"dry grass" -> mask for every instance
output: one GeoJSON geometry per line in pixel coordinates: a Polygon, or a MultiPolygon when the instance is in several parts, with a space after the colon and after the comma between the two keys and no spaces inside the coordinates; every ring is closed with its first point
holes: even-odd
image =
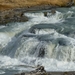
{"type": "MultiPolygon", "coordinates": [[[[66,4],[71,0],[0,0],[0,10],[4,10],[13,8],[22,7],[29,7],[27,6],[31,7],[30,6],[43,5],[52,5],[57,6],[55,5],[60,6],[66,6],[66,4]]],[[[74,1],[75,3],[75,0],[74,1]]]]}

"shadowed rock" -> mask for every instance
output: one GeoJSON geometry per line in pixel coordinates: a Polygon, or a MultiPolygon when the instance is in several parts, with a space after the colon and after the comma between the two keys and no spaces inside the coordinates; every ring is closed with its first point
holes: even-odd
{"type": "Polygon", "coordinates": [[[73,4],[74,6],[74,0],[69,0],[69,2],[67,4],[68,7],[72,6],[73,4]]]}
{"type": "Polygon", "coordinates": [[[70,44],[68,40],[63,38],[59,38],[57,39],[59,44],[59,45],[66,46],[70,44]]]}
{"type": "Polygon", "coordinates": [[[40,71],[38,72],[46,72],[43,66],[38,65],[36,71],[36,72],[40,71]]]}
{"type": "Polygon", "coordinates": [[[45,48],[41,47],[39,53],[38,57],[44,57],[45,53],[45,48]]]}
{"type": "Polygon", "coordinates": [[[56,12],[56,10],[52,9],[51,12],[51,13],[53,16],[56,12]]]}
{"type": "Polygon", "coordinates": [[[24,74],[24,72],[20,74],[14,74],[17,75],[75,75],[75,72],[74,71],[66,72],[67,71],[63,72],[46,72],[43,66],[38,65],[36,69],[35,70],[30,72],[25,72],[24,74]]]}
{"type": "Polygon", "coordinates": [[[47,16],[47,12],[44,12],[44,16],[48,17],[47,16]]]}
{"type": "MultiPolygon", "coordinates": [[[[43,66],[38,65],[36,70],[32,71],[28,73],[15,74],[16,75],[48,75],[43,66]]],[[[49,75],[50,75],[50,74],[49,73],[49,75]]]]}
{"type": "Polygon", "coordinates": [[[20,12],[19,10],[19,12],[12,10],[9,11],[5,11],[0,13],[0,24],[5,24],[13,22],[24,22],[28,21],[28,18],[22,14],[24,14],[24,12],[20,12]]]}
{"type": "MultiPolygon", "coordinates": [[[[50,13],[53,15],[56,13],[56,10],[52,9],[50,13]]],[[[44,16],[47,17],[47,12],[44,12],[44,16]]]]}

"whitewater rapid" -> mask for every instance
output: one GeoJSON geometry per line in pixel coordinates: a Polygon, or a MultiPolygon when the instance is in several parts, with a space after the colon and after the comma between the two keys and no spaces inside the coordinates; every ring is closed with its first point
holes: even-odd
{"type": "Polygon", "coordinates": [[[44,66],[47,71],[75,71],[75,66],[74,68],[75,62],[75,29],[74,23],[75,25],[74,18],[75,20],[74,11],[75,7],[70,7],[72,8],[62,8],[57,9],[56,13],[53,16],[50,12],[50,10],[47,10],[35,12],[28,12],[23,15],[27,16],[29,19],[29,21],[20,23],[10,23],[6,25],[8,26],[0,26],[0,74],[5,74],[7,72],[6,70],[10,71],[10,69],[15,71],[15,70],[19,72],[22,71],[30,71],[36,69],[32,67],[37,67],[35,66],[40,65],[44,66]],[[44,16],[44,12],[47,12],[47,16],[44,16]],[[20,66],[23,65],[25,66],[20,66]],[[33,66],[31,67],[28,66],[33,66]],[[63,11],[64,10],[66,11],[63,11]]]}

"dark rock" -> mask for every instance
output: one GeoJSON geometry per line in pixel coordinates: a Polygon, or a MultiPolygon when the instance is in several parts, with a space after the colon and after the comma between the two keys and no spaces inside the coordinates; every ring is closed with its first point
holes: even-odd
{"type": "Polygon", "coordinates": [[[51,12],[53,14],[57,13],[56,12],[56,10],[52,9],[51,12]]]}
{"type": "Polygon", "coordinates": [[[56,39],[58,40],[59,45],[65,46],[69,45],[69,43],[67,39],[61,38],[56,39]]]}
{"type": "Polygon", "coordinates": [[[44,16],[48,17],[47,16],[47,12],[44,12],[44,16]]]}
{"type": "MultiPolygon", "coordinates": [[[[43,66],[38,65],[36,70],[29,72],[25,73],[27,72],[19,74],[14,74],[17,75],[48,75],[43,66]]],[[[50,75],[50,74],[49,73],[49,75],[50,75]]]]}
{"type": "Polygon", "coordinates": [[[21,75],[25,75],[25,73],[21,73],[21,75]]]}
{"type": "Polygon", "coordinates": [[[20,12],[20,11],[17,12],[13,10],[9,10],[11,11],[6,11],[0,12],[0,24],[5,24],[13,22],[24,22],[28,21],[28,18],[22,14],[24,14],[24,12],[20,12]]]}
{"type": "Polygon", "coordinates": [[[20,74],[14,74],[17,75],[22,75],[20,74]]]}
{"type": "MultiPolygon", "coordinates": [[[[56,13],[56,10],[52,9],[50,13],[53,15],[56,13]]],[[[44,12],[44,16],[47,17],[47,12],[44,12]]]]}
{"type": "Polygon", "coordinates": [[[44,57],[45,53],[45,48],[43,47],[41,47],[39,53],[38,57],[44,57]]]}
{"type": "Polygon", "coordinates": [[[43,66],[38,65],[36,71],[37,72],[46,72],[43,66]]]}
{"type": "Polygon", "coordinates": [[[69,7],[73,5],[74,5],[74,0],[69,0],[69,1],[66,6],[69,7]]]}

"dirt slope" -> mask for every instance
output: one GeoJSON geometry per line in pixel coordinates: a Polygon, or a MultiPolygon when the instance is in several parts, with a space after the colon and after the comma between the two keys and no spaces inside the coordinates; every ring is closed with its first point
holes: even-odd
{"type": "MultiPolygon", "coordinates": [[[[68,6],[66,5],[72,1],[73,0],[6,0],[0,0],[0,10],[4,10],[9,9],[20,7],[27,7],[41,5],[47,5],[60,6],[68,6]]],[[[75,2],[75,0],[74,0],[73,1],[74,1],[74,4],[75,2]]]]}

